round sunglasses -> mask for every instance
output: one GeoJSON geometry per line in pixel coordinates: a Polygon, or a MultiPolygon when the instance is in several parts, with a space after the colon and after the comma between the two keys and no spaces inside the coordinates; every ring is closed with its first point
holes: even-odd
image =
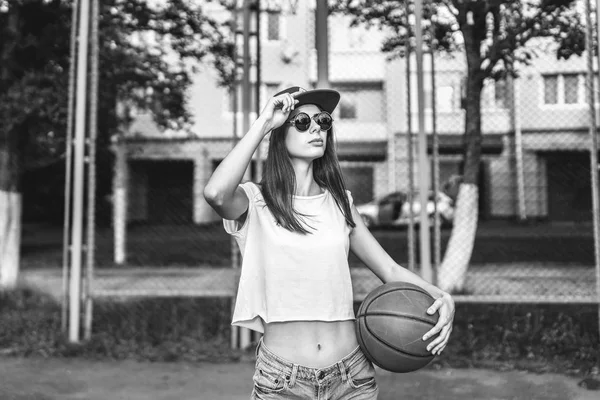
{"type": "Polygon", "coordinates": [[[321,130],[326,131],[332,128],[333,118],[327,111],[323,111],[315,114],[311,117],[307,113],[301,112],[295,115],[291,120],[287,121],[287,125],[288,124],[294,125],[297,130],[303,132],[308,130],[311,124],[311,120],[315,119],[315,121],[319,126],[321,130]]]}

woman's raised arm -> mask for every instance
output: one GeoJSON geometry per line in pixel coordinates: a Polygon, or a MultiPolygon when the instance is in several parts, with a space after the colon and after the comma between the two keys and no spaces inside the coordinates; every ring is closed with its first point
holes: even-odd
{"type": "Polygon", "coordinates": [[[238,187],[255,151],[267,133],[283,124],[287,118],[297,102],[292,94],[283,94],[270,99],[261,113],[249,130],[219,165],[211,176],[204,189],[204,196],[209,205],[223,218],[233,220],[238,218],[247,210],[248,200],[242,189],[238,187]]]}

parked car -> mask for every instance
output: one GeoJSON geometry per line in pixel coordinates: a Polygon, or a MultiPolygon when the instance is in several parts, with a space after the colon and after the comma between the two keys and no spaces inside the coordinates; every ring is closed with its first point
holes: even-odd
{"type": "MultiPolygon", "coordinates": [[[[364,222],[367,227],[386,226],[404,226],[409,224],[411,216],[410,211],[410,205],[408,201],[408,195],[404,192],[399,191],[390,193],[382,197],[374,199],[368,203],[357,205],[356,207],[364,222]]],[[[438,213],[442,226],[447,226],[452,224],[454,213],[454,201],[448,195],[443,192],[438,192],[436,196],[432,192],[428,193],[427,212],[429,219],[429,225],[433,227],[435,215],[435,208],[437,203],[438,213]]],[[[414,193],[412,203],[412,217],[415,224],[419,225],[421,207],[419,193],[414,193]]]]}

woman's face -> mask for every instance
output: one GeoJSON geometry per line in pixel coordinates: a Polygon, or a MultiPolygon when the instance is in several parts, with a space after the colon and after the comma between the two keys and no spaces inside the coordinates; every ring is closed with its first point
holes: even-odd
{"type": "Polygon", "coordinates": [[[299,131],[294,125],[288,124],[286,130],[285,144],[291,158],[303,159],[311,161],[319,158],[323,156],[325,152],[328,132],[321,130],[319,125],[312,118],[313,116],[321,111],[316,105],[303,105],[293,110],[288,118],[288,121],[293,120],[294,116],[302,112],[307,114],[311,117],[311,124],[307,131],[299,131]]]}

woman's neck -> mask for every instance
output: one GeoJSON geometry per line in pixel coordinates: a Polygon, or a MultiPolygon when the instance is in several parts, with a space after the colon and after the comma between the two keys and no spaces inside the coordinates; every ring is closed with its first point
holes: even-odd
{"type": "Polygon", "coordinates": [[[317,195],[322,193],[322,190],[319,186],[314,179],[313,174],[313,170],[312,163],[311,163],[303,168],[296,165],[295,167],[296,177],[296,181],[295,196],[312,196],[317,195]]]}

